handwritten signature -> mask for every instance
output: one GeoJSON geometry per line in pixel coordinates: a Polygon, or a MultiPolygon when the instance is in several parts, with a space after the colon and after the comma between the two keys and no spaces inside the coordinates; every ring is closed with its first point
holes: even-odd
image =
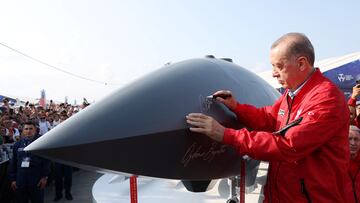
{"type": "Polygon", "coordinates": [[[203,149],[203,146],[196,143],[193,143],[188,149],[182,159],[181,163],[182,163],[184,167],[187,167],[189,163],[195,160],[196,159],[198,159],[209,162],[210,163],[214,158],[217,155],[224,153],[225,151],[226,146],[225,145],[221,145],[214,141],[209,149],[203,149]]]}
{"type": "Polygon", "coordinates": [[[199,95],[200,109],[201,113],[203,113],[209,111],[213,102],[212,99],[209,99],[203,96],[204,95],[199,95]]]}

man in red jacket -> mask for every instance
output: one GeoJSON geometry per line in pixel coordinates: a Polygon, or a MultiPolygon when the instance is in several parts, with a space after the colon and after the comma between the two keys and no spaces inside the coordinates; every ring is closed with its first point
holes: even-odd
{"type": "Polygon", "coordinates": [[[359,97],[360,93],[360,84],[356,84],[353,88],[352,94],[349,99],[348,102],[349,107],[351,114],[350,119],[352,120],[350,121],[352,125],[356,125],[359,129],[360,127],[360,115],[357,110],[356,101],[357,97],[359,97]]]}
{"type": "Polygon", "coordinates": [[[350,203],[355,202],[353,203],[358,203],[360,200],[360,152],[359,154],[360,146],[360,129],[353,125],[351,125],[350,128],[349,135],[350,157],[350,164],[348,174],[351,181],[350,181],[348,186],[346,186],[347,192],[347,197],[349,198],[348,202],[350,203]]]}
{"type": "Polygon", "coordinates": [[[241,155],[247,155],[255,159],[269,161],[269,165],[267,183],[265,187],[265,202],[279,203],[296,202],[347,202],[344,188],[348,180],[347,174],[349,159],[349,146],[348,142],[349,122],[349,111],[343,93],[329,80],[322,75],[318,68],[314,68],[314,50],[312,44],[306,36],[300,33],[288,33],[276,41],[272,46],[270,52],[270,58],[273,69],[273,75],[286,90],[285,92],[274,105],[260,108],[245,104],[239,104],[232,95],[230,91],[222,90],[214,93],[218,101],[224,104],[237,115],[239,121],[253,131],[244,128],[237,130],[224,127],[211,117],[200,113],[192,113],[186,116],[188,123],[193,126],[189,129],[194,132],[202,133],[217,141],[234,146],[241,155]]]}

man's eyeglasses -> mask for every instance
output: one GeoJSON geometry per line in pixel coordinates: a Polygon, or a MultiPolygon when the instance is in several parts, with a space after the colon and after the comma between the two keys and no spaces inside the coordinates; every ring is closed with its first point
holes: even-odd
{"type": "Polygon", "coordinates": [[[25,128],[22,130],[33,130],[35,128],[25,128]]]}

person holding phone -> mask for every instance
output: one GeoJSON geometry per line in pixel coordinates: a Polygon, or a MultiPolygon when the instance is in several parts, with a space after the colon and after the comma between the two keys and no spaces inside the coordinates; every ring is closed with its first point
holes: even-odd
{"type": "Polygon", "coordinates": [[[356,85],[353,88],[352,94],[351,95],[348,101],[348,104],[350,112],[351,112],[350,119],[351,124],[356,125],[359,129],[360,127],[360,114],[358,114],[356,110],[356,106],[357,98],[359,97],[360,93],[360,79],[356,81],[356,85]]]}

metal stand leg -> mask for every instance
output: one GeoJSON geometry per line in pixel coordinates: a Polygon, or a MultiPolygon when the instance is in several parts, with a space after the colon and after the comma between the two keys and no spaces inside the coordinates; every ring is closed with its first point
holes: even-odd
{"type": "Polygon", "coordinates": [[[230,193],[231,193],[231,197],[228,201],[227,199],[227,203],[245,203],[245,181],[246,161],[246,157],[243,157],[241,163],[241,167],[240,176],[237,176],[230,178],[231,182],[230,193]]]}
{"type": "Polygon", "coordinates": [[[231,180],[230,191],[231,196],[230,199],[227,200],[227,203],[239,203],[238,193],[237,189],[239,188],[239,178],[241,177],[237,176],[233,176],[235,177],[231,177],[230,180],[231,180]]]}

